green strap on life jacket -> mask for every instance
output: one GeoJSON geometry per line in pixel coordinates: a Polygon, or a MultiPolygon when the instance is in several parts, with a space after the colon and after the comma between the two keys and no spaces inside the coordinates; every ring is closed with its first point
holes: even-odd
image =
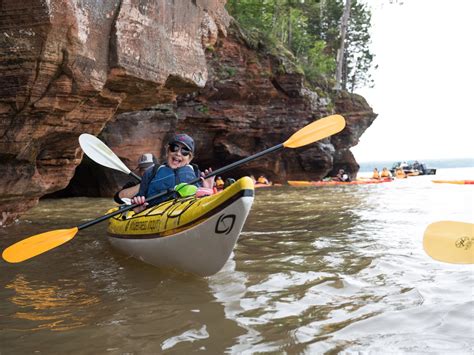
{"type": "Polygon", "coordinates": [[[190,185],[186,183],[181,183],[177,185],[176,185],[174,189],[180,196],[181,197],[187,197],[195,195],[198,189],[197,186],[194,185],[190,185]]]}

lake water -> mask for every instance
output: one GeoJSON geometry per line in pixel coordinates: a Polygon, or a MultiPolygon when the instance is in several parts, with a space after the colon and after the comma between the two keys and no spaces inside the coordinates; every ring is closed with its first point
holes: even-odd
{"type": "MultiPolygon", "coordinates": [[[[233,255],[222,271],[211,277],[203,278],[175,271],[160,270],[119,254],[110,247],[105,237],[105,223],[80,231],[73,240],[54,250],[20,264],[0,263],[0,354],[53,353],[89,354],[228,353],[380,353],[472,354],[474,350],[474,265],[455,265],[435,261],[425,254],[422,245],[423,232],[428,224],[441,220],[474,222],[474,185],[433,184],[432,179],[474,179],[474,168],[439,169],[436,176],[421,176],[382,184],[327,187],[258,189],[253,207],[233,255]]],[[[107,199],[76,198],[43,201],[14,225],[0,230],[1,249],[27,236],[54,229],[69,228],[99,216],[109,208],[112,201],[107,199]]]]}

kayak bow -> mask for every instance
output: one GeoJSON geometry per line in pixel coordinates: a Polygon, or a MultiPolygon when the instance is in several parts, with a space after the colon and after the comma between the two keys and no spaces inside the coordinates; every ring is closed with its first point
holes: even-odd
{"type": "Polygon", "coordinates": [[[113,247],[124,253],[154,266],[169,268],[173,268],[203,276],[208,276],[216,273],[222,268],[229,258],[237,241],[253,202],[254,196],[254,186],[252,181],[248,176],[240,179],[218,194],[201,198],[192,197],[165,202],[137,214],[131,211],[110,218],[108,228],[108,238],[113,247]]]}

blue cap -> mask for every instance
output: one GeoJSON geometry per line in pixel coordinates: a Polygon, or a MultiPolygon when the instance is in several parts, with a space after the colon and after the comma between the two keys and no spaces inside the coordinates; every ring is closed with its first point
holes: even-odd
{"type": "Polygon", "coordinates": [[[195,148],[194,141],[189,135],[185,134],[176,134],[169,142],[169,144],[178,143],[182,144],[188,148],[191,152],[194,152],[194,146],[195,148]]]}

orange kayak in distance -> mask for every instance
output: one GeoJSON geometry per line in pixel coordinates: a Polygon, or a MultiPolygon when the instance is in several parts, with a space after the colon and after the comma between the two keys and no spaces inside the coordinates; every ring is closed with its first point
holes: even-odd
{"type": "Polygon", "coordinates": [[[458,184],[470,184],[474,185],[474,180],[432,180],[433,183],[441,183],[458,184]]]}

